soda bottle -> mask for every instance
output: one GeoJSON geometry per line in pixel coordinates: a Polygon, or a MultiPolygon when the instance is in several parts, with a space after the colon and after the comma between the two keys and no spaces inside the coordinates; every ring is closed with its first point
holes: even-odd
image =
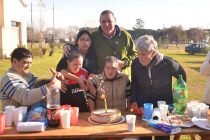
{"type": "Polygon", "coordinates": [[[188,96],[188,89],[186,84],[182,77],[182,75],[179,75],[179,76],[176,82],[174,83],[173,88],[173,100],[174,110],[176,114],[184,114],[187,102],[188,96]]]}
{"type": "Polygon", "coordinates": [[[54,87],[54,88],[50,90],[50,92],[47,96],[47,110],[48,126],[51,127],[56,127],[60,125],[60,115],[59,111],[60,105],[60,92],[58,88],[54,87]]]}

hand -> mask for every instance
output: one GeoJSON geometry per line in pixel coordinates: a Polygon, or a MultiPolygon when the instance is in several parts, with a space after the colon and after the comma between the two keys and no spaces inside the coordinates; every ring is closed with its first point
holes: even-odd
{"type": "Polygon", "coordinates": [[[125,65],[125,61],[119,60],[118,61],[118,67],[120,71],[125,65]]]}
{"type": "Polygon", "coordinates": [[[61,83],[61,89],[60,89],[64,94],[67,90],[67,85],[66,87],[67,83],[67,80],[62,80],[61,83]]]}
{"type": "Polygon", "coordinates": [[[139,116],[143,116],[144,113],[142,112],[144,112],[142,107],[139,108],[137,103],[135,102],[131,104],[131,111],[135,113],[135,114],[139,116]]]}
{"type": "Polygon", "coordinates": [[[91,94],[94,94],[92,95],[96,96],[96,89],[93,84],[91,80],[89,78],[89,81],[88,79],[86,83],[91,94]]]}
{"type": "Polygon", "coordinates": [[[79,84],[82,90],[83,88],[84,91],[88,91],[88,88],[86,84],[84,84],[88,81],[87,80],[83,78],[79,78],[78,81],[79,84]]]}
{"type": "Polygon", "coordinates": [[[67,44],[65,46],[64,44],[63,52],[63,56],[64,54],[67,58],[68,57],[71,51],[71,46],[67,44]]]}
{"type": "Polygon", "coordinates": [[[48,85],[49,88],[54,87],[61,89],[61,81],[56,78],[58,75],[58,74],[55,70],[51,68],[50,71],[51,71],[53,75],[49,84],[48,85]]]}

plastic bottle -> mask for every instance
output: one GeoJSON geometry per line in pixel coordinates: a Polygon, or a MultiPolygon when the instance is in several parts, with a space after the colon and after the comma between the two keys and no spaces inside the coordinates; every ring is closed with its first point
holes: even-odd
{"type": "Polygon", "coordinates": [[[173,100],[174,110],[176,114],[182,114],[180,115],[184,114],[187,102],[188,96],[188,89],[186,84],[182,77],[182,75],[179,75],[179,76],[176,82],[174,83],[173,88],[173,100]]]}
{"type": "Polygon", "coordinates": [[[59,112],[60,104],[60,93],[59,89],[55,87],[56,88],[51,89],[49,94],[47,96],[47,110],[48,126],[51,127],[56,127],[60,125],[60,116],[59,112]]]}

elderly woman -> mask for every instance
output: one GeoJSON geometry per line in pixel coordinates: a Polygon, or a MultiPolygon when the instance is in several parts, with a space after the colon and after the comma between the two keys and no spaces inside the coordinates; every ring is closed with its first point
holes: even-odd
{"type": "MultiPolygon", "coordinates": [[[[180,64],[176,61],[169,57],[165,56],[162,54],[158,52],[158,48],[157,43],[152,36],[146,35],[139,37],[136,42],[136,49],[138,53],[138,57],[133,60],[131,68],[131,104],[132,108],[138,108],[136,107],[142,108],[144,103],[153,103],[154,107],[157,107],[157,101],[159,100],[163,100],[167,102],[167,104],[171,104],[173,103],[172,94],[172,77],[178,78],[179,75],[182,75],[184,80],[186,81],[186,74],[184,70],[180,64]]],[[[160,140],[168,139],[168,137],[166,138],[162,138],[161,136],[160,140]]]]}

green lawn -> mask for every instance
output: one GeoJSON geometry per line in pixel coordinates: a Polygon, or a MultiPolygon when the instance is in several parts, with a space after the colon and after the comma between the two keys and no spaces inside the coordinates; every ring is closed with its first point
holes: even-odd
{"type": "MultiPolygon", "coordinates": [[[[169,49],[160,49],[160,52],[166,55],[171,57],[176,60],[183,66],[186,71],[187,75],[187,84],[189,88],[189,99],[192,100],[190,99],[202,100],[203,93],[207,77],[203,76],[200,75],[199,70],[200,66],[204,59],[205,58],[205,54],[201,54],[189,55],[188,54],[184,52],[183,45],[180,45],[178,48],[170,44],[169,49]]],[[[42,56],[35,56],[33,60],[32,69],[31,67],[31,72],[41,78],[50,78],[51,76],[50,68],[56,68],[56,66],[62,55],[63,50],[61,49],[57,49],[56,47],[54,55],[53,56],[49,56],[49,48],[46,54],[41,57],[42,56]]],[[[5,71],[9,68],[10,64],[10,59],[3,59],[5,60],[0,60],[0,76],[2,76],[5,71]]]]}
{"type": "MultiPolygon", "coordinates": [[[[200,66],[203,61],[205,57],[205,54],[201,54],[189,55],[188,54],[184,52],[184,48],[182,44],[177,47],[172,45],[169,45],[169,49],[160,49],[160,52],[166,55],[171,57],[176,60],[183,66],[186,71],[187,75],[187,84],[189,88],[189,100],[195,99],[201,101],[202,101],[203,93],[207,77],[203,76],[200,75],[199,70],[200,66]]],[[[43,56],[38,56],[34,57],[31,71],[39,77],[42,78],[49,78],[52,76],[50,71],[50,67],[55,68],[62,55],[63,50],[61,49],[55,49],[55,54],[54,52],[53,56],[48,56],[49,52],[45,53],[47,54],[43,56]]],[[[9,68],[10,64],[10,59],[5,59],[7,60],[0,60],[0,77],[2,76],[5,71],[9,68]]],[[[190,140],[189,136],[182,136],[181,140],[190,140]]],[[[197,135],[196,140],[200,139],[197,135]]]]}

